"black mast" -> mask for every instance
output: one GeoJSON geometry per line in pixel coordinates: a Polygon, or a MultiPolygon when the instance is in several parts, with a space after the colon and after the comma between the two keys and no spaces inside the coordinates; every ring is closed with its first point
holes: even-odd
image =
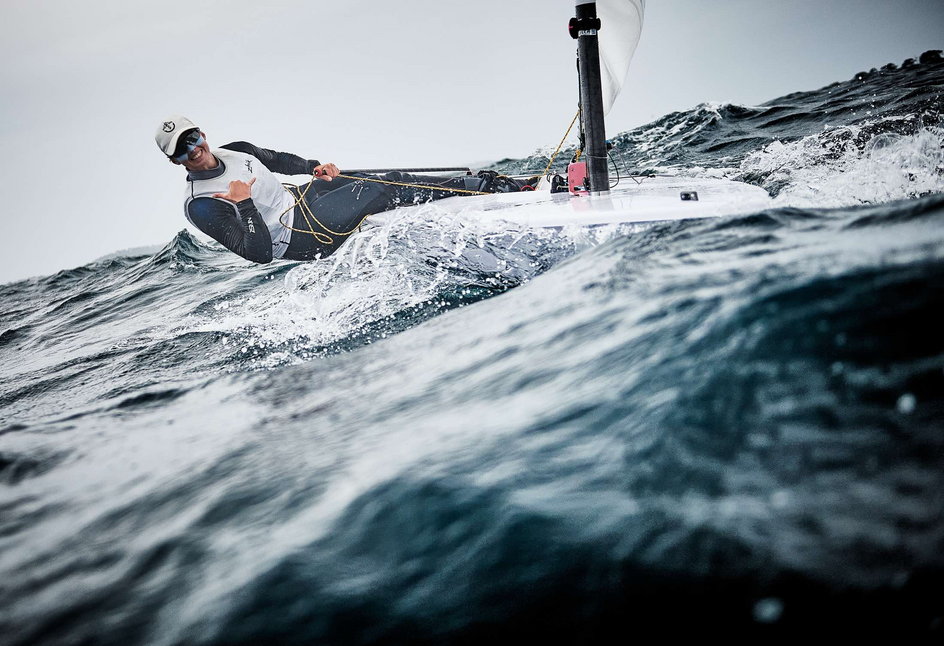
{"type": "Polygon", "coordinates": [[[590,193],[608,192],[609,188],[608,164],[606,144],[599,52],[598,30],[602,27],[596,12],[596,3],[576,1],[576,17],[571,19],[569,26],[570,35],[578,41],[578,67],[580,91],[581,126],[585,144],[584,156],[586,156],[590,193]]]}

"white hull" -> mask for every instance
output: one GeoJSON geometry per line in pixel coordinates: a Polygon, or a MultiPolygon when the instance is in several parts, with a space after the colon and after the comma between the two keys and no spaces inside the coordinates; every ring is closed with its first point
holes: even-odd
{"type": "MultiPolygon", "coordinates": [[[[658,176],[638,179],[625,179],[607,195],[591,196],[574,196],[568,193],[551,193],[543,191],[452,197],[435,202],[436,207],[481,222],[511,222],[521,226],[543,228],[547,227],[584,226],[618,223],[642,223],[725,216],[759,211],[769,207],[771,200],[767,193],[759,187],[723,179],[704,178],[696,179],[658,176]],[[682,192],[697,192],[698,200],[681,200],[682,192]]],[[[385,219],[384,213],[370,216],[369,220],[380,225],[385,219]]]]}

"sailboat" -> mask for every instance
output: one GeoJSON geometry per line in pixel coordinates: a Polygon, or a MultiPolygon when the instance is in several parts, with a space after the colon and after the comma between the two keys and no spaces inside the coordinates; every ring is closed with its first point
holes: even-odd
{"type": "MultiPolygon", "coordinates": [[[[575,0],[575,14],[569,24],[569,33],[577,42],[581,157],[569,163],[565,191],[563,179],[544,176],[533,191],[447,198],[436,202],[438,208],[481,221],[509,222],[528,227],[588,226],[617,223],[642,223],[713,217],[758,211],[770,206],[770,197],[762,188],[725,179],[658,176],[624,177],[616,186],[611,183],[605,133],[605,116],[619,96],[640,37],[645,13],[645,0],[575,0]]],[[[376,222],[383,219],[383,213],[368,218],[376,222]]]]}

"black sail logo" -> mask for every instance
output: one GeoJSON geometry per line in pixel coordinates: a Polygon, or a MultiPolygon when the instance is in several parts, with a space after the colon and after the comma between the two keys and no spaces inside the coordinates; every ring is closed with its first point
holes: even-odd
{"type": "Polygon", "coordinates": [[[171,121],[168,121],[163,123],[163,130],[168,133],[173,131],[175,128],[175,123],[171,121]]]}

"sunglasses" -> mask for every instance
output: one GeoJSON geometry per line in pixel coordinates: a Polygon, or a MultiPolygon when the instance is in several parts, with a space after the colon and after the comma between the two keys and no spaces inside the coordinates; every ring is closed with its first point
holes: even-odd
{"type": "Polygon", "coordinates": [[[194,149],[203,144],[205,140],[199,130],[195,130],[182,137],[178,142],[173,155],[169,155],[173,160],[181,163],[187,160],[190,154],[194,149]]]}

